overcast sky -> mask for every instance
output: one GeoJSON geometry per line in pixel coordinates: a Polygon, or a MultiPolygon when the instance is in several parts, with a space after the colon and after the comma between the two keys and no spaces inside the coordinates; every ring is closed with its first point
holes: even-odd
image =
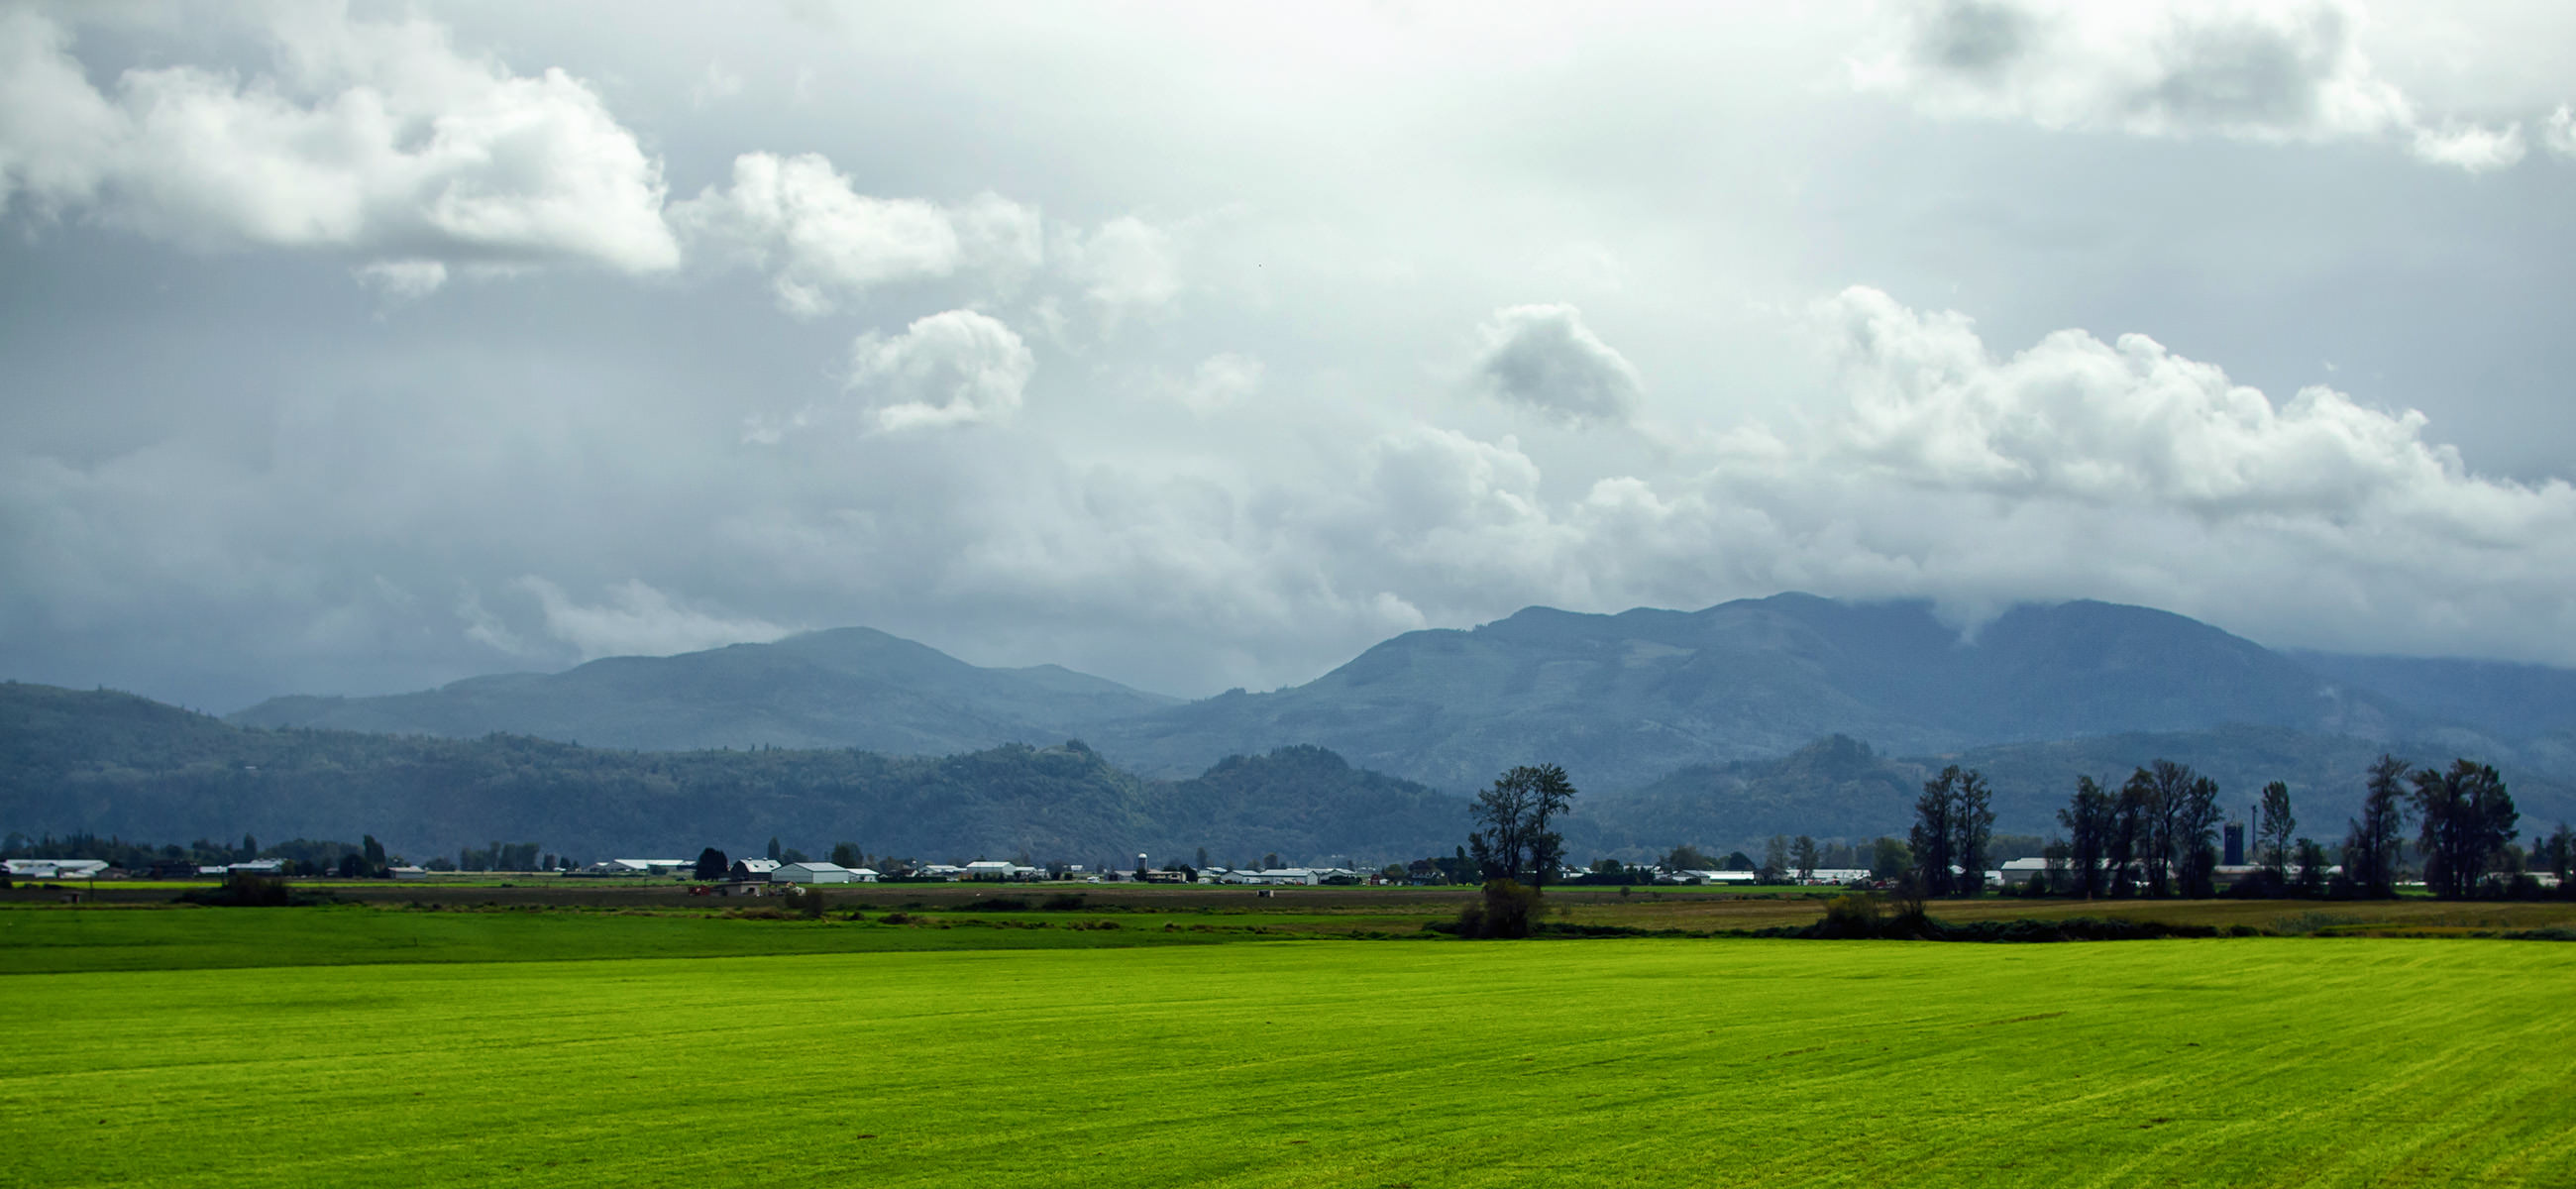
{"type": "Polygon", "coordinates": [[[2565,4],[1906,4],[1793,6],[615,3],[0,6],[0,675],[235,709],[279,692],[367,693],[860,623],[988,664],[1060,663],[1175,694],[1301,683],[1397,631],[1483,622],[1525,606],[1690,608],[1793,589],[1844,598],[1929,597],[1964,627],[2016,601],[2096,598],[2166,607],[2273,645],[2576,663],[2576,284],[2576,8],[2565,4]]]}

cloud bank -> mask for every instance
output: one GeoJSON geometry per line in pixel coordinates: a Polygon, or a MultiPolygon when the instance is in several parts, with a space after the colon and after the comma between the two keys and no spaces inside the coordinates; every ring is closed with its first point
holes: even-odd
{"type": "Polygon", "coordinates": [[[2379,74],[2359,45],[2360,9],[2336,0],[2267,0],[2261,3],[2051,3],[2046,0],[1922,0],[1896,25],[1891,45],[1853,64],[1853,80],[1864,89],[1897,94],[1933,115],[2025,120],[2051,130],[2114,131],[2153,137],[2212,136],[2265,143],[2397,139],[2421,160],[2478,173],[2515,165],[2527,152],[2520,128],[2428,119],[2405,91],[2379,74]]]}

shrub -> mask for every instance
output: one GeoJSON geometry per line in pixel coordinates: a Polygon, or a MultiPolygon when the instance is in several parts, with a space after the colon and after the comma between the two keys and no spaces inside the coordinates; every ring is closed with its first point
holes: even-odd
{"type": "Polygon", "coordinates": [[[1078,911],[1086,907],[1086,896],[1078,893],[1056,893],[1040,904],[1039,909],[1046,911],[1078,911]]]}
{"type": "Polygon", "coordinates": [[[821,890],[813,888],[804,888],[794,899],[794,907],[804,917],[810,919],[819,919],[823,917],[827,907],[828,897],[821,890]]]}
{"type": "Polygon", "coordinates": [[[1540,892],[1505,878],[1490,880],[1484,885],[1480,899],[1462,908],[1455,928],[1458,936],[1474,939],[1515,939],[1528,937],[1540,906],[1540,892]]]}
{"type": "Polygon", "coordinates": [[[1810,935],[1821,938],[1874,938],[1881,934],[1881,899],[1876,895],[1864,892],[1839,894],[1827,901],[1825,915],[1810,935]]]}
{"type": "Polygon", "coordinates": [[[1026,911],[1031,907],[1026,900],[1018,898],[1003,897],[995,897],[972,901],[960,906],[962,911],[1026,911]]]}
{"type": "Polygon", "coordinates": [[[179,894],[174,902],[223,907],[274,907],[317,904],[329,901],[330,896],[294,892],[286,881],[248,873],[228,876],[224,883],[210,888],[190,889],[179,894]]]}

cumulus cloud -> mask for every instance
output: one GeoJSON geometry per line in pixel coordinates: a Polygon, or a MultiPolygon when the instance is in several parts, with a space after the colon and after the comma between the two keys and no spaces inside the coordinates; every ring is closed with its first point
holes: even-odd
{"type": "Polygon", "coordinates": [[[1029,348],[1008,326],[989,316],[969,310],[954,310],[915,320],[900,337],[870,332],[853,342],[849,387],[869,398],[877,426],[888,432],[980,423],[1007,423],[1016,417],[1035,364],[1029,348]]]}
{"type": "MultiPolygon", "coordinates": [[[[733,617],[692,606],[644,582],[631,579],[610,587],[603,602],[585,604],[576,600],[555,583],[536,576],[522,576],[516,585],[541,603],[547,634],[577,650],[584,661],[609,656],[664,656],[739,643],[767,643],[787,635],[791,630],[755,617],[733,617]]],[[[514,641],[487,623],[469,622],[468,632],[484,642],[497,645],[514,641]]]]}
{"type": "Polygon", "coordinates": [[[1042,226],[1037,212],[987,192],[957,208],[915,199],[891,199],[865,195],[820,153],[784,157],[758,151],[735,158],[730,187],[705,189],[698,198],[673,206],[674,219],[700,237],[731,246],[741,257],[769,273],[781,307],[803,318],[833,312],[843,300],[880,286],[945,278],[969,270],[989,270],[1007,277],[1036,268],[1044,259],[1042,226]]]}
{"type": "Polygon", "coordinates": [[[127,69],[104,92],[90,85],[65,30],[27,9],[0,13],[0,203],[17,196],[42,217],[87,211],[103,222],[199,249],[262,247],[339,249],[390,260],[528,264],[571,260],[639,274],[672,268],[680,251],[662,216],[663,172],[589,85],[558,69],[521,77],[495,60],[459,54],[443,28],[427,22],[371,23],[326,16],[285,22],[276,31],[280,70],[251,77],[184,65],[127,69]]]}
{"type": "Polygon", "coordinates": [[[1855,288],[1817,306],[1813,314],[1830,338],[1851,403],[1833,441],[1848,453],[1910,483],[2015,496],[2157,506],[2213,517],[2271,517],[2339,524],[2391,518],[2462,539],[2513,545],[2537,544],[2571,527],[2576,495],[2563,481],[2532,487],[2473,476],[2454,448],[2426,441],[2424,414],[2367,409],[2331,387],[2309,386],[2278,408],[2260,391],[2234,383],[2215,365],[2183,358],[2143,334],[2122,335],[2109,344],[2081,330],[2061,330],[2005,360],[1991,357],[1964,315],[1916,313],[1876,290],[1855,288]]]}
{"type": "Polygon", "coordinates": [[[2421,160],[2477,172],[2511,166],[2526,153],[2519,125],[2492,128],[2452,121],[2427,121],[2406,91],[2379,74],[2359,44],[2360,12],[2342,0],[2274,0],[2250,5],[2203,2],[2093,4],[2036,0],[1921,0],[1895,26],[1892,44],[1853,64],[1853,79],[1861,88],[1898,94],[1932,115],[2026,120],[2045,128],[2169,137],[2206,135],[2268,143],[2396,138],[2421,160]]]}
{"type": "Polygon", "coordinates": [[[1633,416],[1643,387],[1635,366],[1586,327],[1579,310],[1569,305],[1528,305],[1502,309],[1479,328],[1480,349],[1472,368],[1473,382],[1485,392],[1502,400],[1536,409],[1568,422],[1618,422],[1633,416]]]}

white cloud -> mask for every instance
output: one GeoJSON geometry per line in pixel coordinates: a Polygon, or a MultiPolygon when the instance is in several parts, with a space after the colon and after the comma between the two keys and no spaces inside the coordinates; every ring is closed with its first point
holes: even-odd
{"type": "Polygon", "coordinates": [[[1038,213],[988,192],[955,209],[916,199],[884,199],[863,194],[821,154],[781,157],[758,151],[737,156],[728,189],[707,188],[698,198],[673,206],[673,219],[700,236],[733,246],[744,258],[769,272],[782,308],[804,318],[831,312],[845,299],[879,286],[945,278],[967,270],[990,270],[1006,276],[1033,269],[1043,262],[1043,235],[1038,213]]]}
{"type": "Polygon", "coordinates": [[[1266,369],[1260,360],[1243,354],[1224,352],[1204,358],[1194,369],[1187,383],[1180,387],[1179,396],[1184,406],[1201,415],[1207,415],[1244,403],[1259,392],[1266,369]]]}
{"type": "Polygon", "coordinates": [[[1075,233],[1068,237],[1068,270],[1084,287],[1085,296],[1101,309],[1111,327],[1129,315],[1164,309],[1182,290],[1178,249],[1173,232],[1133,216],[1121,216],[1107,222],[1086,237],[1075,233]]]}
{"type": "MultiPolygon", "coordinates": [[[[547,633],[576,650],[585,661],[608,656],[664,656],[740,643],[767,643],[787,635],[792,630],[756,617],[731,617],[692,606],[634,578],[608,588],[606,600],[595,604],[579,603],[553,582],[536,576],[522,576],[516,585],[540,601],[547,633]]],[[[478,641],[495,642],[477,634],[478,641]]]]}
{"type": "Polygon", "coordinates": [[[744,80],[718,62],[710,61],[688,91],[692,108],[704,109],[722,100],[742,94],[745,84],[744,80]]]}
{"type": "Polygon", "coordinates": [[[678,262],[678,247],[662,217],[662,170],[586,84],[555,68],[531,78],[454,50],[444,29],[428,22],[367,23],[324,14],[285,22],[276,31],[281,70],[249,78],[185,65],[126,69],[106,94],[89,85],[63,31],[30,11],[0,14],[0,60],[9,66],[0,99],[0,201],[21,192],[41,214],[90,208],[101,221],[195,248],[333,248],[386,259],[521,264],[576,260],[636,273],[668,269],[678,262]]]}
{"type": "Polygon", "coordinates": [[[408,301],[427,296],[443,286],[449,276],[447,266],[439,260],[413,260],[373,261],[353,271],[362,283],[375,289],[389,301],[408,301]]]}
{"type": "Polygon", "coordinates": [[[1007,423],[1015,418],[1034,365],[1033,355],[1018,335],[998,320],[974,311],[954,310],[915,320],[900,337],[871,333],[854,341],[849,386],[869,397],[879,428],[890,431],[981,423],[1007,423]]]}
{"type": "Polygon", "coordinates": [[[1851,67],[1860,88],[1898,94],[1932,115],[2024,120],[2052,130],[2113,131],[2160,137],[2212,136],[2269,143],[2400,138],[2419,159],[2475,172],[2510,166],[2524,155],[2519,126],[2493,129],[2451,121],[2427,123],[2410,95],[2380,74],[2359,45],[2360,10],[2340,0],[2270,0],[2252,4],[2186,0],[2158,3],[2079,3],[2068,0],[1921,0],[1894,24],[1892,42],[1851,67]]]}
{"type": "Polygon", "coordinates": [[[1568,422],[1619,422],[1633,416],[1643,387],[1635,366],[1586,327],[1578,309],[1567,305],[1528,305],[1502,309],[1479,328],[1480,350],[1473,366],[1473,383],[1492,396],[1542,411],[1568,422]]]}
{"type": "Polygon", "coordinates": [[[2277,408],[2259,391],[2232,383],[2219,367],[2177,356],[2145,335],[2127,334],[2108,344],[2080,330],[2061,330],[2006,360],[1991,357],[1963,315],[1915,313],[1875,290],[1855,288],[1816,306],[1852,402],[1833,436],[1838,449],[1910,484],[2011,496],[2164,508],[2215,518],[2269,518],[2328,527],[2368,523],[2502,545],[2541,545],[2576,521],[2576,491],[2557,481],[2535,487],[2475,477],[2453,448],[2424,440],[2425,416],[2367,409],[2329,387],[2308,387],[2277,408]]]}
{"type": "Polygon", "coordinates": [[[2576,156],[2576,112],[2569,105],[2562,104],[2548,118],[2543,131],[2543,142],[2553,151],[2563,155],[2576,156]]]}

